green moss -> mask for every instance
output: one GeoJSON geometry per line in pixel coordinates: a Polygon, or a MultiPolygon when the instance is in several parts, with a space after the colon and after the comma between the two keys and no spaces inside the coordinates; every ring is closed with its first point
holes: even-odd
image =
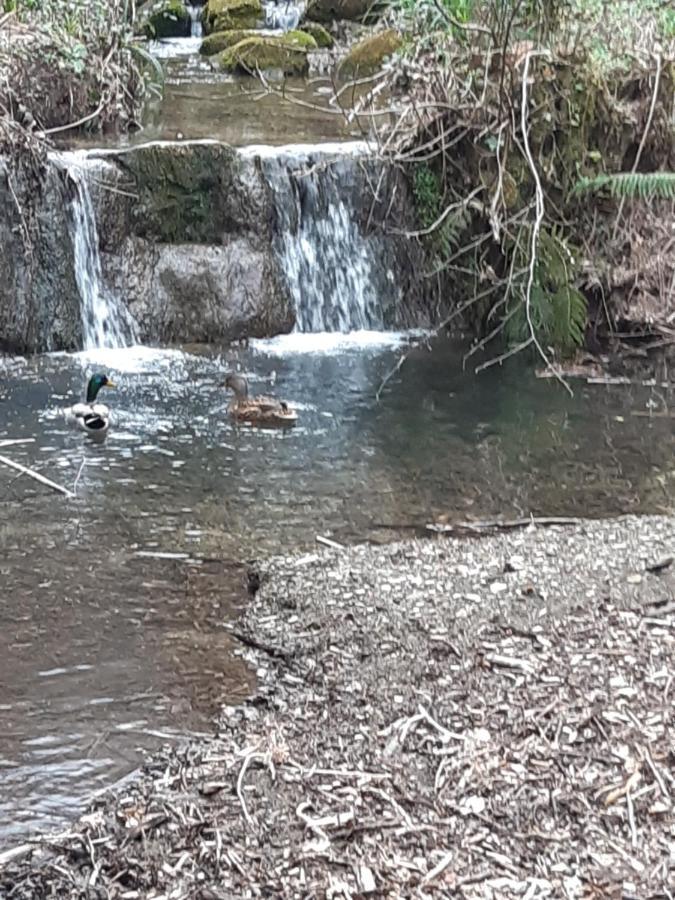
{"type": "Polygon", "coordinates": [[[137,234],[158,242],[218,243],[227,226],[225,198],[232,195],[239,176],[240,159],[230,146],[186,143],[172,145],[147,145],[120,155],[119,162],[133,176],[138,200],[134,208],[134,222],[137,234]]]}
{"type": "Polygon", "coordinates": [[[302,32],[293,31],[278,37],[260,36],[250,37],[223,51],[218,58],[218,64],[224,70],[230,72],[244,72],[253,73],[257,70],[279,70],[288,75],[302,75],[308,72],[308,50],[317,48],[315,40],[309,35],[302,32]]]}
{"type": "Polygon", "coordinates": [[[142,30],[149,39],[158,39],[170,37],[181,37],[190,35],[191,25],[189,13],[181,0],[160,0],[160,2],[152,5],[145,13],[142,20],[142,30]]]}
{"type": "Polygon", "coordinates": [[[200,49],[201,54],[207,56],[215,55],[247,38],[256,36],[255,30],[235,29],[231,30],[214,32],[206,37],[202,42],[200,49]]]}
{"type": "Polygon", "coordinates": [[[370,36],[354,45],[340,65],[340,74],[347,77],[360,76],[366,76],[377,72],[381,67],[384,61],[403,45],[402,39],[393,28],[370,36]]]}
{"type": "Polygon", "coordinates": [[[242,30],[255,29],[263,16],[260,0],[208,0],[201,15],[205,31],[209,33],[238,29],[242,30]]]}
{"type": "Polygon", "coordinates": [[[310,35],[315,41],[319,48],[328,49],[332,49],[334,45],[334,40],[332,36],[323,25],[315,22],[307,22],[301,26],[300,31],[310,35]]]}

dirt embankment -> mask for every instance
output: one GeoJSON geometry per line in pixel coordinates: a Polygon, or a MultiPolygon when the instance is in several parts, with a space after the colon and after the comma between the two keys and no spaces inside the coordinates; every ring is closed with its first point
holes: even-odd
{"type": "Polygon", "coordinates": [[[658,517],[582,523],[568,528],[530,529],[481,539],[410,542],[274,560],[261,570],[261,587],[237,630],[259,679],[259,694],[242,707],[225,711],[217,738],[154,756],[138,781],[100,800],[69,833],[0,854],[0,895],[10,897],[356,897],[665,897],[675,878],[675,754],[673,750],[675,657],[675,520],[658,517]]]}

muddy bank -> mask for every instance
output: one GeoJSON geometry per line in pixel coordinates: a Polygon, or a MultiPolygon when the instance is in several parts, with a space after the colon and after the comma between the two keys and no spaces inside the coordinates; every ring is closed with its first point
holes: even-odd
{"type": "Polygon", "coordinates": [[[590,895],[639,897],[664,896],[675,866],[675,758],[672,747],[675,658],[675,521],[669,517],[629,518],[497,535],[478,540],[405,542],[381,548],[361,547],[274,560],[260,569],[261,587],[237,630],[260,683],[257,697],[222,717],[217,738],[153,757],[138,781],[103,799],[69,833],[0,854],[0,894],[15,897],[126,897],[335,896],[586,897],[590,895]]]}

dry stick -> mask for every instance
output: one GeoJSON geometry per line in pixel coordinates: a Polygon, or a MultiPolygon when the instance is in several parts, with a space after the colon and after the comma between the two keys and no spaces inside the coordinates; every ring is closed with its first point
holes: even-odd
{"type": "Polygon", "coordinates": [[[536,215],[531,234],[531,254],[525,301],[525,307],[528,327],[533,343],[546,365],[554,374],[556,378],[572,397],[574,396],[572,389],[559,372],[549,360],[536,335],[531,315],[531,298],[537,255],[537,245],[545,211],[543,191],[539,175],[530,149],[527,124],[527,114],[528,104],[527,85],[531,58],[535,55],[546,55],[539,51],[531,51],[526,54],[523,72],[522,83],[521,126],[525,156],[535,182],[536,200],[536,215]]]}
{"type": "Polygon", "coordinates": [[[36,442],[34,438],[27,438],[23,439],[6,439],[0,440],[0,448],[4,448],[4,447],[22,444],[32,443],[36,442]]]}
{"type": "MultiPolygon", "coordinates": [[[[662,68],[662,58],[660,54],[656,55],[657,68],[654,87],[649,111],[645,127],[636,155],[634,163],[631,170],[631,175],[636,173],[652,122],[655,110],[657,100],[662,68]]],[[[626,199],[624,195],[621,199],[613,231],[612,240],[616,239],[619,223],[622,215],[626,199]]]]}
{"type": "Polygon", "coordinates": [[[68,489],[54,482],[37,472],[4,456],[0,456],[0,463],[5,465],[27,475],[37,481],[61,493],[70,498],[74,498],[76,495],[68,489]]]}

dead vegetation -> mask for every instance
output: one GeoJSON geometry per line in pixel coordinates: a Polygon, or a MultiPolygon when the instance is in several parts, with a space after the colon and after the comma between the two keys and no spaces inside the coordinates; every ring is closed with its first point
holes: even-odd
{"type": "Polygon", "coordinates": [[[453,297],[456,306],[441,327],[463,324],[479,335],[472,356],[487,345],[496,346],[490,365],[529,347],[550,368],[583,345],[596,352],[641,342],[653,350],[675,346],[675,265],[672,191],[667,199],[630,195],[615,197],[607,189],[586,190],[599,175],[675,171],[674,83],[675,25],[664,4],[649,2],[603,4],[574,0],[531,5],[520,0],[466,4],[424,0],[415,5],[400,1],[409,12],[406,48],[370,82],[356,109],[367,118],[381,157],[409,172],[417,200],[420,228],[410,236],[425,243],[429,258],[426,277],[429,288],[453,297]],[[461,19],[450,11],[455,7],[475,10],[461,19]]]}
{"type": "Polygon", "coordinates": [[[96,131],[114,129],[124,131],[137,126],[137,117],[145,86],[143,71],[144,61],[133,44],[131,6],[122,0],[78,0],[66,4],[57,0],[45,0],[36,4],[15,3],[10,11],[0,15],[0,152],[19,155],[26,146],[38,148],[53,137],[86,128],[96,131]]]}
{"type": "Polygon", "coordinates": [[[65,834],[40,838],[0,854],[0,894],[9,898],[61,897],[142,898],[315,897],[616,898],[670,898],[675,870],[675,757],[673,750],[675,655],[674,563],[675,529],[671,518],[626,519],[511,532],[478,540],[413,542],[275,560],[261,569],[262,588],[237,629],[258,676],[259,693],[244,706],[225,712],[217,737],[154,756],[139,779],[96,802],[87,816],[65,834]]]}

